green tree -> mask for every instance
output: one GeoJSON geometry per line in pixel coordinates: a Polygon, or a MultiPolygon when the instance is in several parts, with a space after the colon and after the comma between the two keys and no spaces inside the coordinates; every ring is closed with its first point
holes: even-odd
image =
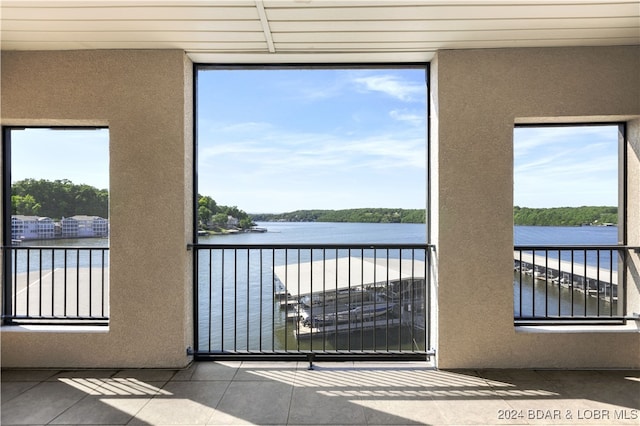
{"type": "Polygon", "coordinates": [[[199,225],[203,228],[207,226],[211,219],[214,214],[218,213],[218,207],[215,201],[210,196],[206,196],[198,195],[198,217],[199,225]]]}
{"type": "Polygon", "coordinates": [[[617,224],[617,207],[605,206],[557,207],[559,208],[531,208],[515,206],[513,210],[515,225],[544,226],[575,226],[606,223],[617,224]]]}
{"type": "Polygon", "coordinates": [[[227,225],[228,219],[228,215],[225,213],[219,213],[212,216],[211,220],[213,224],[221,227],[225,227],[227,225]]]}
{"type": "Polygon", "coordinates": [[[17,197],[16,214],[33,214],[33,208],[29,209],[31,199],[24,198],[30,196],[40,206],[37,215],[58,219],[81,214],[108,218],[108,203],[109,195],[107,189],[100,189],[84,184],[77,185],[66,179],[50,181],[46,180],[25,179],[12,184],[12,197],[17,197]],[[20,209],[18,206],[22,198],[22,203],[20,209]]]}
{"type": "Polygon", "coordinates": [[[29,216],[38,215],[41,209],[41,205],[37,203],[34,197],[28,194],[24,196],[16,195],[12,195],[11,199],[12,205],[12,214],[17,215],[25,215],[29,216]]]}
{"type": "Polygon", "coordinates": [[[254,226],[255,226],[255,224],[249,217],[245,217],[239,221],[239,227],[242,229],[249,229],[254,226]]]}

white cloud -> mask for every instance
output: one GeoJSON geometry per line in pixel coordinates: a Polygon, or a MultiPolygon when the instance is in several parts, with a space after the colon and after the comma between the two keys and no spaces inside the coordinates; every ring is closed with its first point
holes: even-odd
{"type": "Polygon", "coordinates": [[[356,77],[352,80],[357,86],[361,90],[380,92],[395,98],[406,102],[419,100],[424,101],[421,97],[425,92],[425,86],[404,80],[394,75],[373,75],[371,76],[356,77]]]}
{"type": "Polygon", "coordinates": [[[424,139],[409,132],[360,137],[356,135],[338,135],[314,133],[301,133],[281,131],[276,131],[266,134],[257,134],[252,137],[243,137],[239,140],[231,140],[212,142],[203,142],[199,151],[199,162],[225,163],[232,161],[240,161],[240,164],[250,164],[262,170],[275,169],[286,166],[287,170],[298,169],[302,170],[311,168],[318,169],[335,166],[356,168],[364,166],[378,168],[399,168],[410,167],[425,168],[424,152],[426,147],[424,139]]]}
{"type": "Polygon", "coordinates": [[[317,208],[338,208],[379,205],[406,207],[413,205],[424,206],[425,188],[426,114],[424,110],[426,87],[423,79],[413,70],[356,70],[266,73],[260,79],[242,80],[241,84],[231,78],[211,93],[225,93],[225,103],[216,100],[214,95],[207,99],[215,109],[203,101],[199,121],[198,181],[199,192],[214,197],[220,204],[237,205],[247,211],[285,211],[313,206],[317,208]],[[240,100],[234,96],[235,91],[244,93],[255,88],[240,100]]]}
{"type": "Polygon", "coordinates": [[[425,192],[414,182],[424,182],[426,165],[424,136],[413,130],[370,136],[343,134],[293,132],[272,128],[270,132],[264,134],[242,135],[235,141],[229,133],[224,140],[202,140],[198,155],[199,167],[199,193],[213,196],[220,204],[237,205],[246,210],[257,211],[285,211],[312,205],[316,208],[326,203],[327,208],[334,208],[338,200],[346,207],[390,204],[392,197],[400,198],[405,191],[414,192],[413,196],[405,195],[405,203],[394,202],[394,206],[406,207],[406,202],[420,204],[425,192]],[[266,193],[279,194],[276,198],[263,197],[266,193]],[[394,191],[384,187],[392,184],[396,186],[394,191]],[[282,204],[284,198],[289,205],[285,208],[282,204]]]}
{"type": "Polygon", "coordinates": [[[415,126],[425,126],[426,118],[422,115],[417,114],[409,112],[405,110],[393,110],[389,112],[389,116],[396,121],[405,122],[415,126]]]}
{"type": "Polygon", "coordinates": [[[618,174],[617,129],[611,126],[570,126],[564,127],[518,128],[514,133],[514,204],[529,207],[548,207],[594,205],[617,205],[618,174]]]}

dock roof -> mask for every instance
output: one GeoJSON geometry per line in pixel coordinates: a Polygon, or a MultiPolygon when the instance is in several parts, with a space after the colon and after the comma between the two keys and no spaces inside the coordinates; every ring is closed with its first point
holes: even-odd
{"type": "Polygon", "coordinates": [[[275,266],[274,272],[279,281],[286,286],[287,292],[293,296],[335,290],[365,286],[369,286],[373,284],[390,282],[413,278],[425,278],[426,266],[424,261],[420,260],[384,258],[362,258],[353,256],[334,259],[329,259],[311,262],[306,262],[275,266]]]}

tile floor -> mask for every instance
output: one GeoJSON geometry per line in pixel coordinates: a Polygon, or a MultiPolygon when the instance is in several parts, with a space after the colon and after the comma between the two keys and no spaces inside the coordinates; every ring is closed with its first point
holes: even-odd
{"type": "Polygon", "coordinates": [[[640,371],[457,370],[451,371],[436,370],[423,363],[329,363],[317,362],[313,371],[307,369],[308,363],[202,362],[183,370],[3,370],[1,378],[1,425],[82,425],[160,425],[164,424],[209,425],[256,424],[275,425],[414,425],[563,424],[567,425],[640,424],[640,371]]]}

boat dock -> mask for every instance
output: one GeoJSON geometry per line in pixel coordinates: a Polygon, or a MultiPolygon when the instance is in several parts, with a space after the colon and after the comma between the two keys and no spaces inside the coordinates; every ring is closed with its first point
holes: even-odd
{"type": "Polygon", "coordinates": [[[514,251],[514,270],[538,280],[550,282],[566,287],[570,287],[591,294],[598,294],[602,297],[617,299],[618,279],[617,271],[605,268],[593,266],[580,261],[572,261],[549,257],[544,254],[535,254],[531,252],[524,252],[514,251]]]}
{"type": "Polygon", "coordinates": [[[548,257],[544,255],[535,255],[532,253],[521,253],[518,251],[514,251],[514,260],[516,263],[521,262],[522,267],[528,268],[527,272],[531,271],[530,274],[534,274],[536,278],[545,279],[550,276],[569,279],[572,274],[575,281],[581,281],[585,277],[590,280],[617,285],[618,281],[617,271],[604,268],[600,268],[573,261],[575,262],[548,257]],[[537,277],[534,273],[538,272],[537,277]]]}
{"type": "Polygon", "coordinates": [[[360,321],[348,323],[336,324],[325,326],[316,326],[312,327],[299,322],[297,327],[294,331],[295,339],[309,339],[315,336],[327,335],[337,333],[347,333],[373,330],[379,328],[383,328],[399,326],[402,321],[398,318],[378,318],[375,320],[360,322],[360,321]]]}
{"type": "Polygon", "coordinates": [[[318,261],[276,266],[274,272],[276,279],[277,298],[281,310],[285,310],[286,321],[294,321],[294,335],[296,339],[308,339],[316,335],[336,334],[376,330],[405,325],[423,329],[424,325],[415,325],[415,319],[423,321],[426,317],[422,314],[425,309],[424,296],[426,266],[424,261],[412,259],[344,257],[327,261],[318,261]]]}

